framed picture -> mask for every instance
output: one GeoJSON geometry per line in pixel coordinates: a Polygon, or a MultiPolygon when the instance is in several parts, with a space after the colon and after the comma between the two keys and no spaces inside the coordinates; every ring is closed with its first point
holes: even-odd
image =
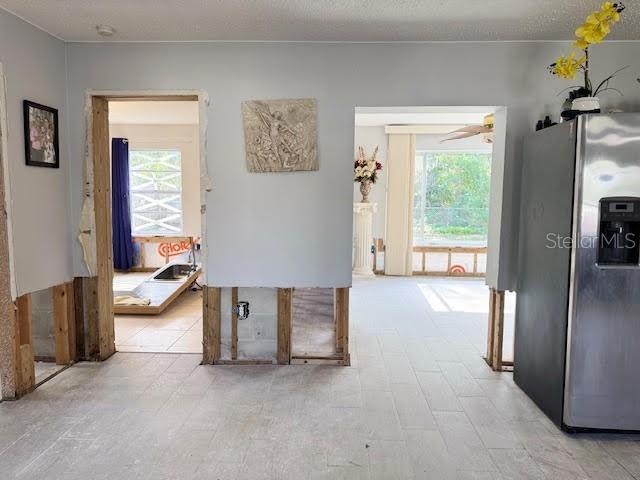
{"type": "Polygon", "coordinates": [[[58,126],[58,110],[56,109],[25,100],[23,101],[25,148],[26,164],[32,166],[55,168],[59,168],[59,149],[58,126]]]}

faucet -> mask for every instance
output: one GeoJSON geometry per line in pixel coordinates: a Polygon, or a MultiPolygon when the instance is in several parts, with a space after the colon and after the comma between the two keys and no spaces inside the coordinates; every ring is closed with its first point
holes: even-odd
{"type": "Polygon", "coordinates": [[[194,239],[192,237],[190,251],[190,255],[192,263],[191,267],[191,271],[194,272],[197,270],[196,253],[196,243],[194,239]]]}

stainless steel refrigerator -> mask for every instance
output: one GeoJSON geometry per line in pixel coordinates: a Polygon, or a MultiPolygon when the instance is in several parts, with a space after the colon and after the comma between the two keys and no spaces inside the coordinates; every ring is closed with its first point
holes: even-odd
{"type": "Polygon", "coordinates": [[[571,121],[536,132],[525,139],[521,191],[519,262],[514,351],[514,380],[555,423],[566,429],[640,430],[640,114],[588,114],[571,121]]]}

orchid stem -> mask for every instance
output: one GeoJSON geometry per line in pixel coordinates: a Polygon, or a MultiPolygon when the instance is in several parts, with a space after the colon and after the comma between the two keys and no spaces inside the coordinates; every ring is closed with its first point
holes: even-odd
{"type": "Polygon", "coordinates": [[[589,91],[590,96],[592,94],[589,76],[589,47],[585,48],[585,65],[584,74],[585,88],[588,92],[589,91]]]}

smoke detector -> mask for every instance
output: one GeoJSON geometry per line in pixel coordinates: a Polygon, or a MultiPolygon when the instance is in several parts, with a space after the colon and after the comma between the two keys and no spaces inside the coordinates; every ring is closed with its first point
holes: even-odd
{"type": "Polygon", "coordinates": [[[115,29],[112,27],[108,25],[96,25],[96,30],[99,35],[103,37],[112,37],[115,33],[115,29]]]}

